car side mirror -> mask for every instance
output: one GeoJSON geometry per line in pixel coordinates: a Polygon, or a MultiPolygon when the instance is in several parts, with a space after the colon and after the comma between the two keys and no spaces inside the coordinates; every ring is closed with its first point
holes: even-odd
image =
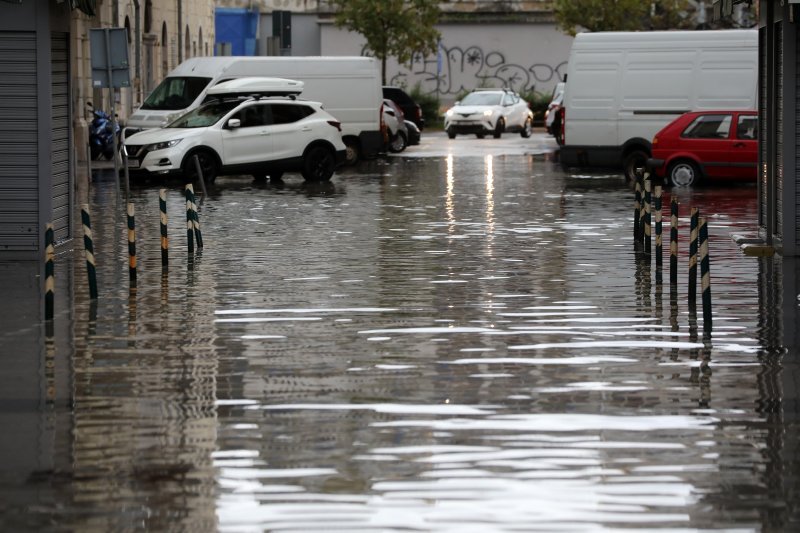
{"type": "Polygon", "coordinates": [[[231,118],[227,123],[227,127],[230,129],[236,129],[240,127],[241,125],[241,120],[237,118],[231,118]]]}
{"type": "Polygon", "coordinates": [[[395,116],[395,112],[393,110],[389,109],[385,110],[385,112],[391,116],[395,116]]]}

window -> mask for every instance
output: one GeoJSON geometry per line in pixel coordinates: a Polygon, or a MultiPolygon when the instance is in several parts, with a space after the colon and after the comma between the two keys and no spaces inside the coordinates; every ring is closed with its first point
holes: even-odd
{"type": "Polygon", "coordinates": [[[271,104],[272,110],[272,114],[273,124],[287,124],[296,122],[314,113],[313,109],[305,105],[279,104],[271,104]]]}
{"type": "Polygon", "coordinates": [[[211,80],[210,78],[198,77],[166,77],[147,98],[143,104],[141,109],[180,110],[189,107],[205,88],[211,80]]]}
{"type": "Polygon", "coordinates": [[[238,118],[241,122],[240,127],[244,128],[251,127],[255,127],[267,125],[271,123],[270,110],[268,105],[252,105],[244,108],[235,114],[232,118],[238,118]]]}
{"type": "Polygon", "coordinates": [[[745,140],[756,140],[758,131],[757,124],[757,117],[752,115],[739,115],[737,123],[737,138],[745,140]]]}
{"type": "Polygon", "coordinates": [[[732,119],[731,115],[726,114],[724,115],[700,115],[686,128],[682,134],[683,138],[703,138],[707,139],[722,138],[728,138],[732,119]]]}

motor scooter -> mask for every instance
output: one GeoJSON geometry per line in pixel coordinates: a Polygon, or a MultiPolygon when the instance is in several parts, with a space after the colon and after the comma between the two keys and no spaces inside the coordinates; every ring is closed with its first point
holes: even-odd
{"type": "Polygon", "coordinates": [[[102,110],[94,110],[91,102],[87,102],[87,110],[90,112],[92,119],[89,126],[89,136],[90,154],[92,159],[96,160],[104,157],[109,160],[113,158],[114,152],[114,140],[113,135],[117,135],[117,147],[120,147],[120,126],[117,120],[113,122],[113,134],[112,131],[112,121],[110,115],[102,110]]]}

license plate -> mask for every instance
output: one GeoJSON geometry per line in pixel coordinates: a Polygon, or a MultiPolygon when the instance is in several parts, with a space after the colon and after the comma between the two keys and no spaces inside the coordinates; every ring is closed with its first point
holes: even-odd
{"type": "Polygon", "coordinates": [[[137,159],[128,159],[127,162],[127,166],[130,168],[139,168],[140,164],[139,160],[137,159]]]}

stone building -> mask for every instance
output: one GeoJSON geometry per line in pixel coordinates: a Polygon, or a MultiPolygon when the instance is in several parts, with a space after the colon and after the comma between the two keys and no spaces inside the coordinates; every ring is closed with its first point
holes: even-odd
{"type": "Polygon", "coordinates": [[[52,222],[57,243],[69,241],[72,237],[76,195],[84,184],[75,179],[78,164],[85,159],[88,139],[87,101],[108,112],[112,107],[123,121],[130,111],[165,74],[185,58],[212,53],[214,40],[214,2],[210,0],[173,0],[165,3],[148,0],[18,0],[0,3],[0,102],[0,259],[41,259],[45,225],[52,222]],[[107,90],[93,89],[91,75],[89,29],[104,27],[127,27],[132,87],[115,91],[112,99],[107,90]]]}

